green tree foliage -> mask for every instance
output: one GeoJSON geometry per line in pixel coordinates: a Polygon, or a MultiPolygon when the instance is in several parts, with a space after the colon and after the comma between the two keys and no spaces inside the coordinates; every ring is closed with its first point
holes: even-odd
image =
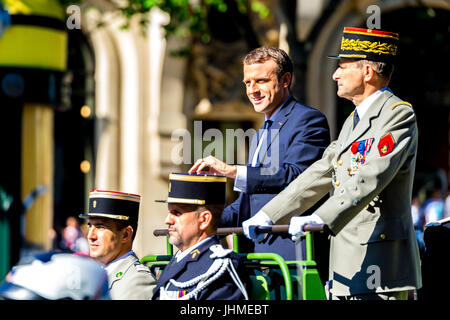
{"type": "MultiPolygon", "coordinates": [[[[148,23],[148,12],[156,7],[170,15],[170,22],[164,27],[166,31],[166,36],[175,35],[182,37],[193,37],[198,39],[207,44],[211,39],[207,21],[208,12],[212,7],[220,12],[226,12],[228,8],[227,2],[235,1],[240,14],[246,15],[250,9],[262,18],[269,16],[269,9],[261,2],[257,0],[133,0],[119,1],[109,0],[117,5],[118,8],[127,19],[126,24],[121,27],[125,29],[129,27],[130,19],[135,16],[139,17],[140,24],[145,28],[148,23]]],[[[84,0],[59,0],[62,5],[79,4],[84,0]]]]}

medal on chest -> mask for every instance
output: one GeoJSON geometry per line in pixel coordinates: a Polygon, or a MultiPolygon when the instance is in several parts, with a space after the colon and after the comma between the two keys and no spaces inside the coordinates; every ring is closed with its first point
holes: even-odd
{"type": "Polygon", "coordinates": [[[365,163],[367,155],[369,154],[374,138],[369,139],[353,142],[351,148],[351,161],[350,165],[349,174],[352,176],[356,174],[361,166],[365,163]]]}

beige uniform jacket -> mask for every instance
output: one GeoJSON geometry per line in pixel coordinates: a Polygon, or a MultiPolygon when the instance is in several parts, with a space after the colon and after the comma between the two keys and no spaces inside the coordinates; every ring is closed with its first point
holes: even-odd
{"type": "Polygon", "coordinates": [[[331,292],[335,295],[347,295],[371,292],[383,292],[405,290],[421,287],[421,278],[418,247],[415,236],[411,215],[411,198],[416,158],[418,133],[415,114],[410,104],[402,101],[386,89],[374,102],[353,131],[352,115],[346,120],[337,140],[332,142],[325,151],[323,157],[306,170],[276,197],[261,209],[276,223],[286,223],[291,216],[301,214],[328,192],[331,197],[314,212],[329,226],[333,234],[330,246],[330,268],[331,292]]]}
{"type": "Polygon", "coordinates": [[[140,263],[136,255],[132,254],[115,262],[111,267],[107,269],[109,286],[111,298],[114,300],[150,300],[153,295],[153,290],[156,286],[156,282],[148,268],[140,263]]]}

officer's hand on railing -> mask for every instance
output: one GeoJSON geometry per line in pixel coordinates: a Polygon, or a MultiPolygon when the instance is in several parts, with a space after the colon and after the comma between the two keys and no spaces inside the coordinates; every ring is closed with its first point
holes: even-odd
{"type": "Polygon", "coordinates": [[[311,215],[305,216],[299,216],[293,217],[291,218],[288,231],[291,236],[292,241],[296,242],[297,241],[303,236],[307,233],[303,230],[303,227],[307,224],[322,224],[324,223],[322,219],[318,216],[314,214],[311,215]]]}
{"type": "Polygon", "coordinates": [[[268,226],[274,225],[272,221],[263,211],[259,211],[256,215],[242,223],[243,229],[243,231],[246,237],[254,241],[259,242],[263,240],[267,235],[267,234],[258,233],[255,227],[268,226]]]}

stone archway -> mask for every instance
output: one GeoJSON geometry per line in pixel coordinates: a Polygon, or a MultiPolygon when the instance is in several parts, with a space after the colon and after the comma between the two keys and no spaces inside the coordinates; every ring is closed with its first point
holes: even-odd
{"type": "Polygon", "coordinates": [[[167,61],[166,44],[161,29],[166,17],[159,11],[155,10],[149,13],[149,24],[144,35],[138,21],[131,21],[129,29],[125,30],[120,29],[124,22],[124,18],[114,6],[107,2],[95,0],[83,3],[81,27],[91,42],[95,55],[95,85],[96,149],[95,188],[141,194],[139,225],[133,248],[139,257],[149,254],[164,254],[165,242],[163,238],[154,238],[152,230],[163,227],[167,209],[164,205],[155,203],[154,199],[164,199],[167,195],[167,182],[163,173],[174,168],[166,169],[164,157],[170,130],[165,123],[183,127],[187,125],[181,121],[175,122],[176,118],[173,114],[182,114],[183,110],[182,102],[171,103],[176,92],[184,88],[175,86],[170,88],[170,72],[175,72],[175,80],[182,83],[184,76],[180,69],[174,70],[169,68],[163,72],[163,66],[167,61]],[[106,22],[104,26],[98,27],[98,21],[106,22]],[[168,109],[175,111],[167,117],[168,109]]]}

